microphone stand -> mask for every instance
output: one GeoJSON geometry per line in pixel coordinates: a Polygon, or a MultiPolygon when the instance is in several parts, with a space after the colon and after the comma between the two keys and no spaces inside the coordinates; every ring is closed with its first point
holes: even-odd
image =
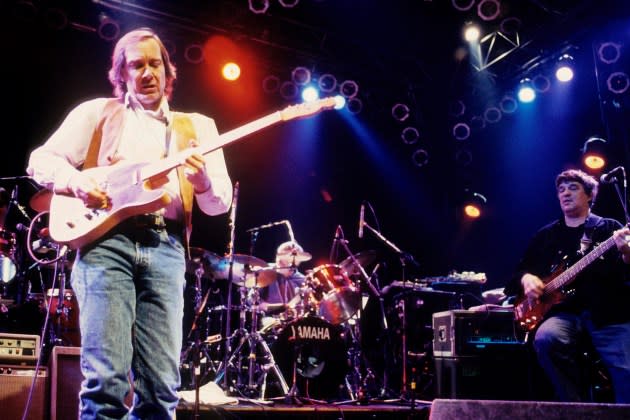
{"type": "MultiPolygon", "coordinates": [[[[396,252],[399,256],[402,269],[402,278],[403,284],[406,284],[406,276],[405,271],[406,263],[410,262],[417,266],[419,265],[411,255],[403,251],[379,232],[379,231],[375,229],[366,222],[362,220],[362,226],[371,232],[384,243],[396,252]]],[[[407,394],[407,374],[406,370],[407,368],[406,339],[406,331],[403,327],[402,334],[402,381],[401,390],[402,400],[407,394]]],[[[403,302],[400,308],[402,312],[400,316],[404,323],[406,316],[404,302],[403,302]]],[[[382,299],[380,299],[382,315],[385,321],[385,316],[383,306],[382,299]]]]}
{"type": "Polygon", "coordinates": [[[621,167],[623,175],[623,192],[622,192],[618,183],[614,183],[615,189],[620,202],[624,213],[625,221],[626,225],[630,225],[630,216],[628,212],[627,201],[627,181],[625,169],[622,165],[621,167]]]}
{"type": "Polygon", "coordinates": [[[232,210],[230,214],[230,240],[228,244],[228,259],[229,263],[228,274],[228,287],[227,308],[225,333],[226,341],[226,349],[224,357],[224,375],[223,380],[224,390],[228,390],[228,366],[231,350],[231,321],[232,299],[234,252],[235,230],[235,221],[239,190],[239,182],[237,181],[234,187],[232,210]]]}

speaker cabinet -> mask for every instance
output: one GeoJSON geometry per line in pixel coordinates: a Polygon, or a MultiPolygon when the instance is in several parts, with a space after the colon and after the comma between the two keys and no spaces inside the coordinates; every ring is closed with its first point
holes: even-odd
{"type": "Polygon", "coordinates": [[[48,407],[48,380],[47,369],[44,367],[40,367],[35,378],[35,366],[0,365],[0,417],[8,419],[21,419],[27,404],[32,384],[33,390],[27,416],[25,418],[32,420],[44,420],[48,418],[47,405],[48,407]]]}
{"type": "Polygon", "coordinates": [[[50,384],[50,420],[55,420],[74,419],[78,418],[79,394],[81,384],[83,376],[80,370],[80,347],[75,347],[55,346],[52,351],[52,355],[50,359],[50,373],[51,377],[50,384]]]}

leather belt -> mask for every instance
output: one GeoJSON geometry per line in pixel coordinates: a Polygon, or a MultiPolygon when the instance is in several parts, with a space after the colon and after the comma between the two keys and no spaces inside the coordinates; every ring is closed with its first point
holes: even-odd
{"type": "Polygon", "coordinates": [[[170,233],[176,234],[181,236],[184,228],[183,224],[174,220],[165,218],[161,215],[149,213],[150,214],[145,214],[133,216],[122,223],[128,228],[141,229],[165,230],[170,233]]]}

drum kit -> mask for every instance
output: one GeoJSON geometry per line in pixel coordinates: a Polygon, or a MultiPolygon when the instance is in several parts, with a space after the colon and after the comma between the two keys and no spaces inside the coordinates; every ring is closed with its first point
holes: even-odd
{"type": "Polygon", "coordinates": [[[355,326],[354,318],[361,307],[361,293],[348,271],[356,263],[367,265],[375,259],[374,251],[357,255],[357,259],[336,264],[323,264],[305,272],[301,286],[295,288],[295,296],[286,304],[269,304],[262,310],[260,290],[283,280],[288,272],[296,273],[298,264],[311,259],[311,253],[295,252],[289,256],[292,260],[291,267],[272,266],[259,258],[235,253],[232,260],[200,248],[193,248],[187,270],[192,288],[192,307],[185,310],[184,335],[185,339],[181,362],[184,387],[193,388],[195,382],[224,384],[224,389],[233,394],[251,398],[265,399],[268,392],[276,397],[295,400],[309,398],[326,400],[352,397],[356,392],[345,379],[351,369],[349,363],[350,351],[360,345],[353,330],[355,326]],[[238,303],[230,308],[225,303],[226,287],[228,281],[238,289],[234,301],[238,303]],[[193,381],[195,366],[203,372],[193,381]]]}
{"type": "Polygon", "coordinates": [[[75,346],[80,346],[80,336],[78,318],[78,305],[72,289],[66,285],[66,275],[72,263],[67,248],[55,243],[48,234],[47,221],[47,212],[50,195],[47,190],[43,190],[29,177],[0,178],[0,192],[5,192],[4,185],[11,191],[10,198],[2,201],[5,205],[0,208],[0,290],[2,305],[0,324],[0,331],[16,333],[43,334],[42,341],[46,350],[57,344],[75,346]],[[31,213],[20,202],[27,200],[31,213]],[[34,217],[32,211],[37,212],[34,217]]]}

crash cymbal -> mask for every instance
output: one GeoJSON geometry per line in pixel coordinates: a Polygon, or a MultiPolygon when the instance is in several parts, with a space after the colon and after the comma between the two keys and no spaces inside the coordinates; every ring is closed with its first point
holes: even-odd
{"type": "Polygon", "coordinates": [[[260,268],[254,268],[252,272],[246,274],[245,279],[244,285],[247,287],[264,287],[268,286],[276,281],[280,276],[274,267],[264,267],[260,268]]]}
{"type": "Polygon", "coordinates": [[[213,271],[215,266],[221,261],[221,257],[214,253],[198,247],[191,247],[190,250],[191,258],[187,262],[186,272],[191,275],[195,276],[198,270],[202,271],[201,278],[210,279],[214,278],[213,271]]]}
{"type": "MultiPolygon", "coordinates": [[[[376,256],[376,251],[372,250],[368,250],[353,255],[357,262],[363,267],[367,266],[375,260],[376,256]]],[[[342,261],[339,266],[349,274],[347,275],[355,275],[360,274],[359,268],[354,261],[352,257],[348,257],[342,261]]]]}
{"type": "Polygon", "coordinates": [[[32,209],[37,212],[44,212],[50,210],[50,205],[53,194],[50,190],[46,189],[42,189],[37,192],[33,194],[29,201],[29,204],[32,209]]]}
{"type": "MultiPolygon", "coordinates": [[[[268,264],[263,260],[253,256],[242,254],[233,254],[234,259],[232,269],[232,281],[237,284],[241,283],[247,273],[250,273],[255,267],[264,267],[268,264]]],[[[215,278],[224,279],[228,279],[229,275],[229,256],[224,257],[216,264],[212,268],[215,278]]]]}
{"type": "Polygon", "coordinates": [[[277,257],[290,260],[291,262],[295,264],[311,260],[312,256],[310,253],[296,250],[290,251],[277,253],[277,257]]]}

